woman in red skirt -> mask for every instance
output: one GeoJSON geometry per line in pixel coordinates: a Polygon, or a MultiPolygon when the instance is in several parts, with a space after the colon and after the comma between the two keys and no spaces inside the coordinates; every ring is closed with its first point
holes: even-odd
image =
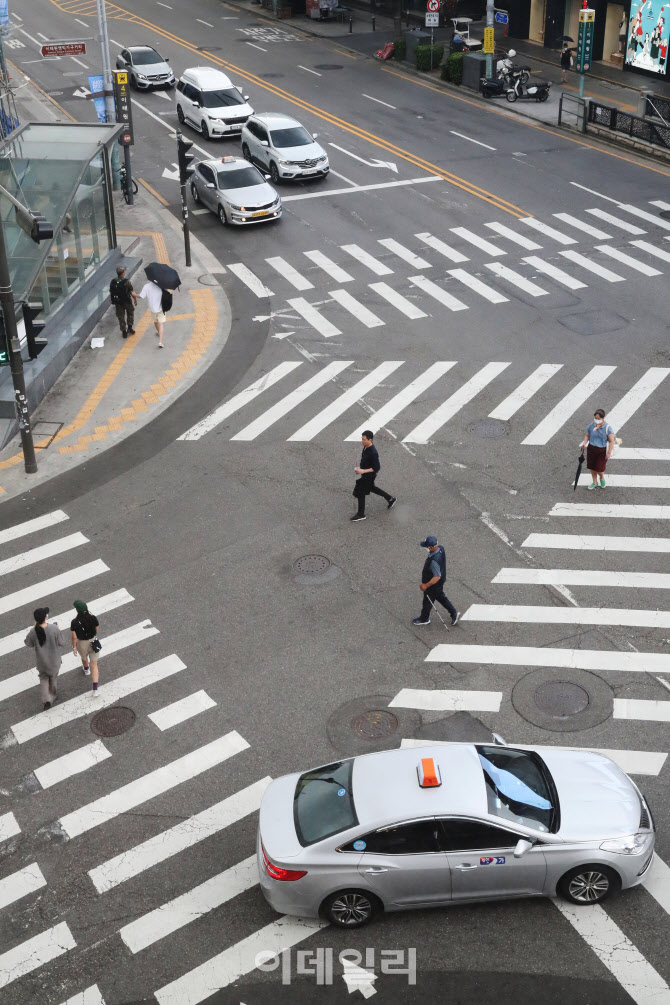
{"type": "Polygon", "coordinates": [[[606,467],[606,463],[610,456],[615,442],[614,431],[610,425],[605,423],[605,410],[597,409],[594,414],[594,420],[587,428],[585,436],[581,446],[582,451],[587,447],[586,461],[587,467],[592,477],[592,483],[588,486],[588,490],[597,489],[599,481],[602,489],[606,487],[604,474],[606,467]]]}

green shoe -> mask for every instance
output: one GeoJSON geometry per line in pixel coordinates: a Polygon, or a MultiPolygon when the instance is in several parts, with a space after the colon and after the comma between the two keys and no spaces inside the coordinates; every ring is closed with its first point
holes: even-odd
{"type": "Polygon", "coordinates": [[[590,491],[594,490],[597,486],[596,484],[592,482],[587,486],[587,490],[590,491]]]}
{"type": "Polygon", "coordinates": [[[601,476],[600,481],[600,487],[605,490],[606,486],[605,478],[601,476]]]}

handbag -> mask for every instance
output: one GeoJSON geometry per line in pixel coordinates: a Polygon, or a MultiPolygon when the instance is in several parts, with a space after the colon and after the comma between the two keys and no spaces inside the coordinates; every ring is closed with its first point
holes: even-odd
{"type": "Polygon", "coordinates": [[[91,642],[91,648],[93,652],[98,653],[102,650],[102,643],[96,635],[91,642]]]}

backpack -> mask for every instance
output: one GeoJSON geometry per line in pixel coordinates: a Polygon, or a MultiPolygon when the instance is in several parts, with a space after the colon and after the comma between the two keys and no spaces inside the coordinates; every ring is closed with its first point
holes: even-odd
{"type": "Polygon", "coordinates": [[[173,303],[173,297],[171,292],[167,290],[162,290],[161,303],[161,310],[165,313],[171,310],[173,303]]]}
{"type": "Polygon", "coordinates": [[[109,290],[111,305],[118,305],[125,302],[127,298],[126,291],[124,287],[125,279],[111,279],[109,290]]]}

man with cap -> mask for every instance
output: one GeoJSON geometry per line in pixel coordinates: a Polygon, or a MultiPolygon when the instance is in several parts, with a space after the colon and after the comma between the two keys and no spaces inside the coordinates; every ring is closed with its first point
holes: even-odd
{"type": "Polygon", "coordinates": [[[34,610],[34,619],[35,623],[28,633],[24,641],[26,646],[35,650],[36,667],[38,672],[41,696],[43,703],[44,711],[48,710],[57,701],[57,678],[62,660],[62,650],[66,647],[67,643],[66,637],[55,622],[47,623],[49,607],[42,607],[34,610]]]}
{"type": "Polygon", "coordinates": [[[118,266],[116,270],[116,279],[112,279],[109,290],[111,302],[115,308],[117,318],[123,338],[135,334],[134,326],[134,311],[138,298],[133,289],[131,281],[125,276],[126,270],[124,266],[118,266]]]}
{"type": "Polygon", "coordinates": [[[430,623],[430,611],[431,607],[436,601],[446,608],[451,618],[451,624],[456,625],[460,618],[460,614],[446,596],[443,589],[446,576],[446,554],[443,546],[439,545],[436,537],[431,535],[420,542],[420,547],[428,549],[428,555],[423,567],[420,588],[424,595],[421,613],[419,617],[413,619],[413,625],[426,625],[430,623]]]}

